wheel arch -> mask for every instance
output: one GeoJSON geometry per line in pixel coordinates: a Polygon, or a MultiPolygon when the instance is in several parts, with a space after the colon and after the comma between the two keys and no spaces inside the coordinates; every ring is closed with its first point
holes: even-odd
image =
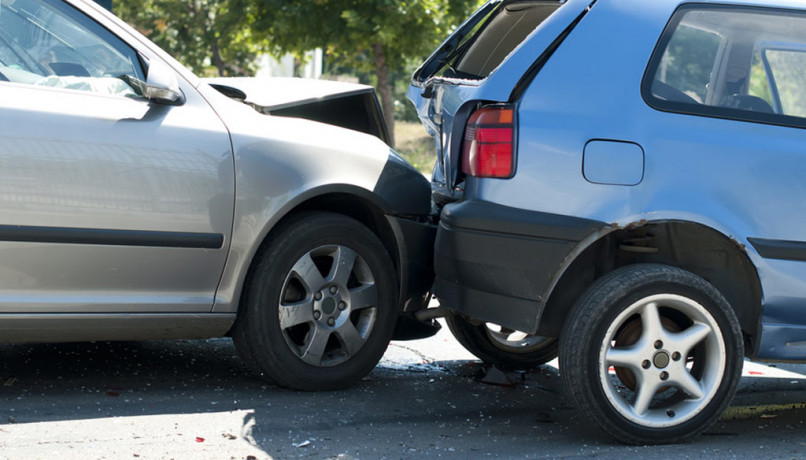
{"type": "Polygon", "coordinates": [[[689,221],[663,220],[665,221],[642,222],[638,225],[612,228],[598,234],[598,238],[576,254],[556,280],[548,296],[540,322],[539,334],[558,336],[569,311],[579,297],[593,281],[618,268],[638,263],[658,263],[674,266],[692,272],[713,284],[726,298],[738,317],[745,339],[745,349],[754,355],[760,333],[762,290],[758,272],[741,243],[708,226],[689,221]]]}
{"type": "Polygon", "coordinates": [[[398,285],[398,293],[402,292],[401,285],[402,262],[401,253],[395,230],[386,216],[389,212],[387,204],[376,195],[360,187],[344,184],[335,184],[316,188],[298,196],[296,200],[288,204],[278,213],[273,221],[267,223],[259,243],[249,257],[245,274],[237,296],[238,304],[242,303],[245,287],[255,264],[259,259],[260,254],[272,243],[274,237],[284,225],[296,219],[300,214],[308,212],[328,212],[342,215],[355,219],[366,227],[379,238],[386,250],[396,271],[394,277],[398,285]]]}

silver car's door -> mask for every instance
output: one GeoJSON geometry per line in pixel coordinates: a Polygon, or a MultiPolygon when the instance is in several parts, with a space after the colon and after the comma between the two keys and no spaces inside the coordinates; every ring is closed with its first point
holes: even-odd
{"type": "Polygon", "coordinates": [[[50,0],[0,0],[0,243],[0,312],[183,312],[210,311],[227,254],[233,214],[234,175],[230,141],[225,126],[191,85],[180,78],[179,84],[185,99],[181,105],[172,106],[150,102],[140,95],[148,66],[135,50],[82,13],[61,2],[50,0]]]}

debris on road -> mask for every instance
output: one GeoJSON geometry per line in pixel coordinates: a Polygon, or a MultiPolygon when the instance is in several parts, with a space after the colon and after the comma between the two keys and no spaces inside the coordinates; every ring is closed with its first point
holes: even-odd
{"type": "Polygon", "coordinates": [[[493,365],[482,371],[484,373],[479,381],[483,383],[502,386],[514,386],[523,383],[525,375],[514,372],[506,372],[493,365]]]}

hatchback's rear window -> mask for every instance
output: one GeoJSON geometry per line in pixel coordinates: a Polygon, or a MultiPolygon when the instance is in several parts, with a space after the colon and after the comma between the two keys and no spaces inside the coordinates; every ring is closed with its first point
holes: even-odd
{"type": "Polygon", "coordinates": [[[481,11],[476,23],[464,37],[454,37],[461,40],[458,46],[450,53],[441,57],[440,67],[431,76],[439,76],[448,78],[483,79],[490,75],[518,45],[548,17],[562,5],[557,1],[503,1],[491,10],[481,11]]]}

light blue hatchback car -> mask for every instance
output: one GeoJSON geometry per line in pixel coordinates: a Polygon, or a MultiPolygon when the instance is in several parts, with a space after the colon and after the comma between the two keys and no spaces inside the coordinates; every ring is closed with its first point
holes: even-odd
{"type": "Polygon", "coordinates": [[[566,1],[490,1],[456,30],[415,73],[409,94],[439,150],[432,184],[441,215],[435,250],[436,292],[443,309],[423,315],[445,315],[456,338],[482,359],[504,366],[539,365],[559,355],[561,372],[571,399],[582,412],[618,439],[630,443],[676,442],[706,430],[732,401],[741,373],[743,359],[806,361],[806,95],[806,4],[793,1],[570,0],[566,1]]]}

